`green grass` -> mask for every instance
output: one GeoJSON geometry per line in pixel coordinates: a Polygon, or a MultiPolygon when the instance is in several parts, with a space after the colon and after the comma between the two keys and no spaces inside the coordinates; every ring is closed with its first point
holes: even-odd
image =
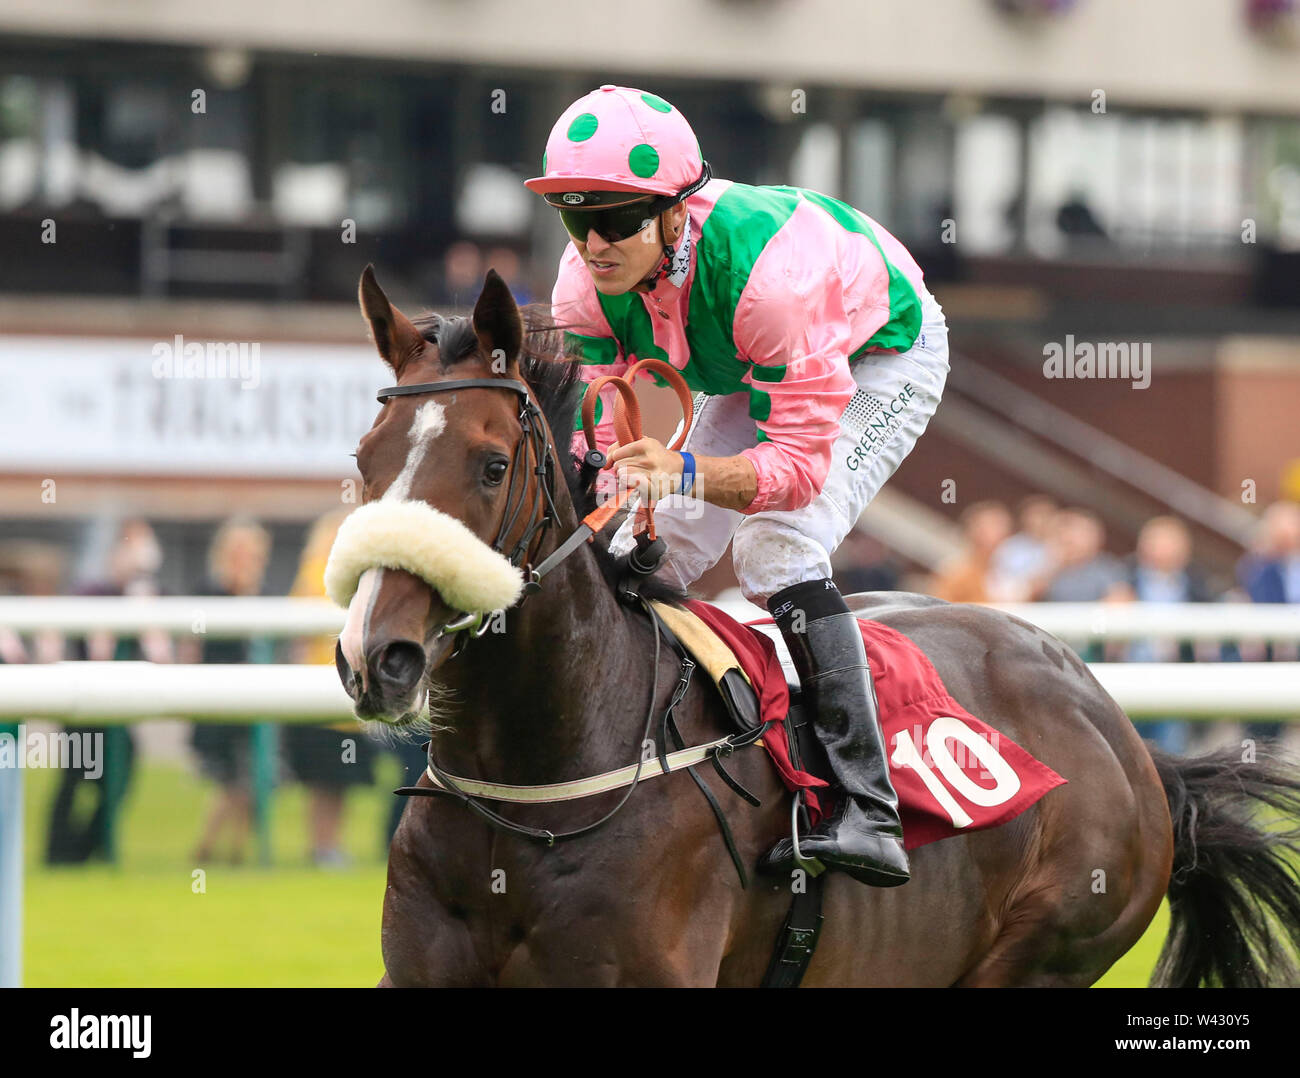
{"type": "MultiPolygon", "coordinates": [[[[286,786],[276,794],[273,817],[274,868],[207,866],[204,893],[194,893],[192,852],[213,787],[178,768],[146,763],[136,768],[121,823],[121,864],[50,868],[41,862],[56,772],[27,771],[25,947],[24,983],[30,986],[370,986],[382,975],[378,933],[386,874],[380,836],[392,786],[386,760],[378,766],[381,784],[349,793],[343,844],[356,861],[350,869],[325,871],[307,866],[305,799],[301,786],[286,786]]],[[[1165,936],[1169,913],[1164,905],[1146,934],[1099,982],[1100,987],[1145,987],[1165,936]]]]}
{"type": "Polygon", "coordinates": [[[177,768],[146,764],[136,768],[120,826],[121,864],[50,868],[41,862],[56,772],[27,771],[24,984],[36,986],[370,986],[382,975],[379,928],[385,881],[382,824],[393,788],[385,761],[376,767],[384,781],[375,788],[359,788],[349,793],[343,845],[356,860],[350,869],[321,870],[308,866],[305,794],[300,786],[286,786],[276,794],[273,816],[274,869],[208,864],[202,893],[195,893],[193,850],[214,786],[177,768]]]}

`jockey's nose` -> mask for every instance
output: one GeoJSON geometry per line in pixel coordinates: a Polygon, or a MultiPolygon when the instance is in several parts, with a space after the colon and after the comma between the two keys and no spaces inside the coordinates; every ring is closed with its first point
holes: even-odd
{"type": "Polygon", "coordinates": [[[424,673],[426,658],[423,648],[417,642],[397,640],[372,651],[369,661],[371,679],[386,697],[397,699],[405,697],[416,687],[424,673]]]}

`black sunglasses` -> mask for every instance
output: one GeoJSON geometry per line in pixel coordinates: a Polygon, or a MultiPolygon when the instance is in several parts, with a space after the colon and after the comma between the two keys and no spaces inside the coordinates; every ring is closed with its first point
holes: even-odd
{"type": "Polygon", "coordinates": [[[643,231],[663,212],[674,204],[678,199],[661,197],[645,201],[641,201],[603,209],[577,209],[558,208],[559,215],[567,231],[576,240],[585,241],[590,231],[594,231],[608,243],[617,243],[643,231]]]}
{"type": "Polygon", "coordinates": [[[641,232],[661,214],[701,189],[712,177],[711,166],[703,160],[700,174],[697,179],[673,195],[660,195],[649,199],[608,207],[600,207],[601,201],[620,197],[622,192],[591,191],[585,192],[552,192],[544,195],[547,202],[558,210],[565,228],[574,239],[583,242],[592,229],[607,242],[617,243],[641,232]],[[580,209],[572,208],[565,203],[587,207],[580,209]]]}

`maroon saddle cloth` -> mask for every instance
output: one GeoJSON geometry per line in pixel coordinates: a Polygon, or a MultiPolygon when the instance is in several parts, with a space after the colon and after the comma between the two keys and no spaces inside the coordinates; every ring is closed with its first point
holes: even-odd
{"type": "MultiPolygon", "coordinates": [[[[878,622],[858,619],[874,680],[892,781],[899,798],[905,848],[912,849],[954,835],[998,826],[1019,815],[1065,779],[1003,734],[967,711],[949,694],[929,659],[908,637],[878,622]]],[[[782,724],[781,736],[764,735],[762,742],[788,788],[805,790],[814,823],[822,811],[817,791],[829,786],[826,780],[793,766],[783,728],[790,706],[789,688],[774,641],[753,626],[772,624],[769,618],[744,625],[706,602],[688,601],[685,605],[709,625],[735,653],[758,697],[761,720],[782,724]]]]}

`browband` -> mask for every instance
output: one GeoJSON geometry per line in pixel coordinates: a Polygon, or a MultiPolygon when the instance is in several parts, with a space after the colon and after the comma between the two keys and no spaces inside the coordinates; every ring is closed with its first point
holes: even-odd
{"type": "Polygon", "coordinates": [[[488,388],[507,389],[528,398],[528,388],[521,382],[509,379],[479,378],[476,379],[463,379],[389,387],[379,391],[377,398],[381,403],[389,397],[420,394],[466,388],[488,388]]]}

